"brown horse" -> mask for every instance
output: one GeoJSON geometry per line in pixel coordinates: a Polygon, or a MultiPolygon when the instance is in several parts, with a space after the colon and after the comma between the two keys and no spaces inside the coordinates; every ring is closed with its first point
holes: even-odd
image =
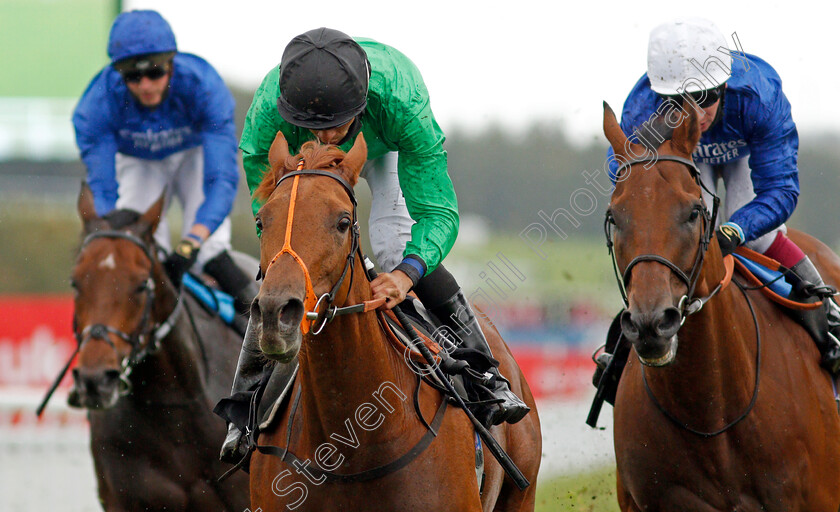
{"type": "MultiPolygon", "coordinates": [[[[614,414],[618,499],[622,511],[837,511],[840,506],[840,421],[829,375],[820,368],[818,350],[804,329],[758,292],[742,290],[737,277],[729,287],[718,287],[726,273],[709,212],[704,204],[691,155],[701,136],[694,105],[684,105],[685,114],[672,139],[661,146],[655,157],[639,158],[646,150],[628,141],[610,109],[605,104],[604,131],[622,166],[608,211],[618,272],[626,286],[627,308],[621,318],[622,330],[633,348],[617,392],[614,414]]],[[[819,266],[828,283],[838,284],[839,259],[812,238],[793,235],[819,266]]]]}
{"type": "MultiPolygon", "coordinates": [[[[426,422],[434,425],[433,418],[443,409],[442,422],[431,444],[413,459],[402,459],[426,434],[427,428],[415,412],[412,395],[420,382],[401,355],[389,345],[373,311],[337,316],[316,336],[321,320],[311,326],[304,313],[324,310],[324,304],[315,305],[316,299],[331,290],[337,306],[360,304],[371,299],[370,286],[356,248],[358,235],[352,191],[366,158],[367,149],[362,135],[346,155],[335,147],[306,142],[300,155],[291,157],[284,136],[278,132],[269,156],[271,167],[256,194],[267,201],[256,218],[261,231],[261,265],[265,278],[252,310],[252,324],[263,352],[270,358],[283,362],[299,355],[299,379],[291,394],[300,402],[287,408],[277,428],[260,436],[259,445],[273,445],[293,452],[298,459],[289,465],[274,455],[255,452],[251,464],[252,509],[267,511],[294,510],[465,511],[521,511],[534,509],[535,484],[520,492],[493,459],[486,455],[486,476],[481,497],[475,469],[476,452],[473,427],[463,412],[451,407],[442,409],[442,395],[425,384],[419,387],[419,404],[426,422]],[[305,173],[278,180],[303,165],[323,174],[305,173]],[[374,471],[397,460],[411,461],[399,469],[374,471]],[[358,474],[368,475],[357,479],[326,478],[325,471],[344,476],[358,474]]],[[[524,377],[497,331],[484,321],[482,326],[513,390],[532,408],[531,413],[517,424],[494,427],[491,432],[531,482],[535,482],[541,455],[541,437],[534,401],[524,377]]]]}
{"type": "Polygon", "coordinates": [[[229,391],[241,340],[216,317],[208,315],[186,293],[179,298],[158,259],[153,235],[161,214],[163,197],[144,213],[118,211],[101,218],[96,216],[91,191],[85,184],[79,198],[78,211],[84,225],[84,238],[72,275],[75,298],[74,328],[80,347],[77,366],[73,371],[74,387],[70,395],[71,405],[87,408],[100,503],[106,511],[150,510],[197,511],[220,510],[242,512],[249,503],[247,478],[239,474],[220,485],[216,480],[227,469],[218,459],[218,447],[225,435],[225,423],[211,412],[212,405],[229,391]]]}

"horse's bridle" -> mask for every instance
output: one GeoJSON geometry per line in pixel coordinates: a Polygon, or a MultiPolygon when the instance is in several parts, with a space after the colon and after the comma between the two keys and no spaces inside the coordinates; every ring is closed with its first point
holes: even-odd
{"type": "Polygon", "coordinates": [[[660,161],[673,161],[685,165],[701,188],[713,197],[713,206],[710,212],[704,201],[703,206],[704,229],[700,236],[698,252],[689,274],[663,256],[652,254],[644,254],[634,257],[624,270],[623,275],[619,270],[612,238],[612,226],[614,222],[611,212],[607,211],[604,226],[607,246],[612,260],[615,275],[625,308],[629,307],[628,295],[626,290],[632,268],[639,263],[647,261],[653,261],[666,266],[687,286],[686,294],[682,296],[677,307],[680,311],[682,325],[687,316],[697,312],[725,285],[722,281],[709,295],[702,297],[694,297],[694,291],[701,272],[705,254],[714,231],[720,203],[720,198],[701,181],[699,171],[693,161],[682,157],[670,155],[655,155],[651,157],[638,159],[626,162],[616,170],[615,175],[619,180],[622,171],[636,164],[653,163],[660,161]]]}
{"type": "MultiPolygon", "coordinates": [[[[176,305],[166,320],[154,327],[150,327],[151,312],[155,297],[155,285],[151,272],[145,283],[146,298],[141,318],[137,326],[130,334],[116,328],[103,324],[93,324],[86,326],[80,331],[75,314],[73,320],[73,330],[77,343],[77,347],[71,358],[75,356],[90,339],[99,339],[105,341],[116,351],[116,347],[108,335],[113,334],[132,346],[130,353],[120,362],[120,374],[119,378],[122,385],[121,394],[128,394],[131,390],[130,375],[134,367],[149,355],[159,351],[160,341],[170,333],[176,321],[181,309],[181,299],[177,299],[176,305]],[[142,344],[144,336],[149,338],[148,343],[142,344]]],[[[80,248],[80,252],[92,241],[100,238],[123,239],[131,242],[140,248],[148,259],[152,268],[155,261],[151,248],[140,238],[128,232],[115,230],[104,230],[92,233],[83,240],[80,248]]]]}
{"type": "MultiPolygon", "coordinates": [[[[611,235],[612,218],[608,210],[605,222],[605,232],[609,251],[612,259],[615,275],[618,282],[625,308],[629,307],[626,287],[632,267],[641,261],[654,261],[664,265],[677,275],[687,286],[687,293],[680,299],[678,307],[681,315],[681,326],[687,316],[700,311],[704,305],[730,282],[734,262],[730,254],[724,259],[726,275],[711,293],[704,297],[694,298],[693,293],[701,271],[705,253],[715,228],[720,200],[716,194],[705,186],[700,178],[699,171],[693,161],[681,157],[669,155],[655,155],[655,156],[626,162],[617,169],[615,176],[619,177],[622,170],[639,163],[652,163],[662,160],[678,162],[687,166],[692,175],[701,188],[713,197],[713,208],[711,213],[703,203],[704,229],[700,236],[700,245],[697,256],[689,275],[669,260],[661,256],[653,254],[643,254],[632,259],[620,277],[611,235]]],[[[744,410],[734,419],[716,431],[701,431],[693,428],[678,419],[660,404],[648,384],[643,366],[641,373],[645,390],[656,407],[674,424],[696,435],[706,438],[714,437],[728,430],[746,418],[756,403],[759,389],[761,361],[760,355],[761,347],[760,329],[756,313],[744,287],[738,285],[747,302],[752,316],[756,334],[756,372],[754,389],[751,400],[744,410]]]]}
{"type": "MultiPolygon", "coordinates": [[[[304,161],[301,159],[296,170],[281,177],[275,185],[275,190],[285,179],[294,178],[289,208],[284,245],[260,274],[264,276],[281,255],[286,254],[290,255],[303,271],[307,288],[304,302],[305,314],[301,322],[301,329],[304,334],[310,332],[314,335],[319,334],[328,323],[337,316],[376,309],[373,300],[362,304],[344,307],[334,306],[335,298],[349,272],[350,278],[348,289],[348,298],[354,277],[354,263],[357,254],[361,254],[359,225],[357,217],[357,202],[352,187],[344,178],[337,174],[322,170],[304,169],[304,161]],[[300,176],[322,176],[331,178],[342,185],[352,203],[351,247],[346,259],[344,268],[340,277],[329,292],[317,297],[314,291],[307,266],[291,247],[291,237],[295,206],[300,176]]],[[[375,301],[380,303],[385,301],[375,301]]]]}

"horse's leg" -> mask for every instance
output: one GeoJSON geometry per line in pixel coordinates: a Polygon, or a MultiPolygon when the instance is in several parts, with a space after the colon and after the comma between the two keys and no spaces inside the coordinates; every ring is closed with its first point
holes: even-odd
{"type": "MultiPolygon", "coordinates": [[[[491,430],[495,436],[504,436],[499,441],[510,457],[531,484],[525,491],[520,491],[516,485],[501,472],[500,477],[504,479],[493,511],[533,511],[535,506],[536,484],[542,453],[539,419],[533,396],[522,372],[505,343],[494,326],[484,317],[479,317],[479,321],[495,356],[500,362],[499,370],[510,380],[510,389],[532,409],[522,420],[515,424],[504,424],[491,430]]],[[[490,476],[488,471],[488,481],[485,487],[485,493],[489,492],[490,476]]],[[[492,455],[485,450],[485,460],[492,459],[492,455]]]]}
{"type": "Polygon", "coordinates": [[[535,507],[536,489],[536,482],[531,482],[531,486],[521,492],[516,485],[509,479],[505,478],[496,506],[493,508],[494,512],[533,512],[535,507]]]}
{"type": "Polygon", "coordinates": [[[619,509],[623,512],[641,512],[641,509],[636,504],[627,490],[623,485],[620,475],[616,474],[616,487],[619,509]]]}

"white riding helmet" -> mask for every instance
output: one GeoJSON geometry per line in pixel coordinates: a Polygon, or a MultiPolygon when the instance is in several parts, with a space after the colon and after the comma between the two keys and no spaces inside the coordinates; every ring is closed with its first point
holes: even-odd
{"type": "Polygon", "coordinates": [[[651,31],[648,49],[648,74],[653,92],[668,96],[714,89],[727,81],[731,75],[732,61],[725,38],[718,28],[710,21],[700,18],[681,18],[658,26],[651,31]]]}

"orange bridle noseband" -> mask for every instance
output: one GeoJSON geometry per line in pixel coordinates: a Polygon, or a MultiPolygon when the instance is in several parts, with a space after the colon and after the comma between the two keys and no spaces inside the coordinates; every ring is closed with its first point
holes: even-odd
{"type": "Polygon", "coordinates": [[[357,202],[351,186],[341,176],[327,171],[304,169],[304,159],[298,163],[296,171],[286,174],[277,181],[275,189],[287,178],[294,178],[288,214],[284,244],[280,251],[272,258],[263,274],[265,276],[274,263],[284,254],[289,254],[300,267],[305,277],[306,293],[304,300],[305,315],[301,322],[301,330],[305,335],[311,331],[316,335],[321,332],[328,321],[335,316],[336,308],[332,306],[336,293],[341,286],[349,270],[351,275],[351,286],[353,275],[353,265],[355,256],[359,249],[359,228],[356,213],[357,202]],[[351,249],[347,257],[345,267],[341,276],[330,292],[324,294],[319,298],[314,291],[307,265],[291,247],[291,238],[299,180],[302,175],[326,176],[339,182],[344,188],[353,203],[352,216],[352,238],[351,249]],[[327,307],[321,312],[320,308],[323,302],[327,307]]]}

